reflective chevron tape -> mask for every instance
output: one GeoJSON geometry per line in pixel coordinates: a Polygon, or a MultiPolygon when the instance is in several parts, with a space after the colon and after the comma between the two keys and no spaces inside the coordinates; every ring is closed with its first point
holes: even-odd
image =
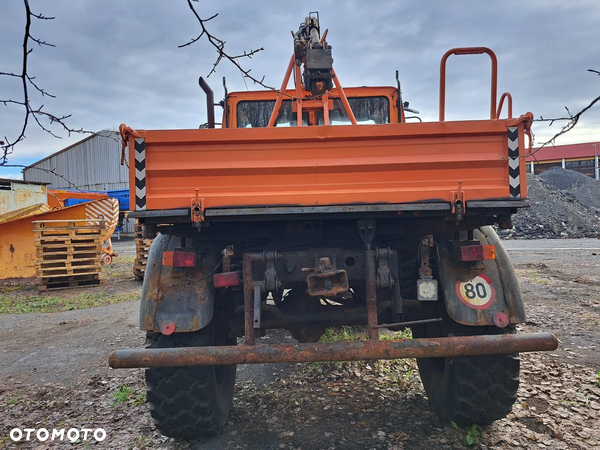
{"type": "Polygon", "coordinates": [[[518,127],[508,127],[508,153],[509,173],[510,197],[514,198],[518,198],[521,196],[520,177],[519,143],[518,127]]]}
{"type": "Polygon", "coordinates": [[[136,187],[135,204],[136,210],[146,210],[146,185],[145,140],[142,138],[135,138],[135,189],[136,187]]]}
{"type": "Polygon", "coordinates": [[[86,219],[95,225],[99,225],[100,221],[98,219],[103,220],[108,231],[108,235],[111,235],[118,223],[119,215],[119,203],[117,199],[111,198],[108,198],[86,203],[85,209],[86,219]]]}

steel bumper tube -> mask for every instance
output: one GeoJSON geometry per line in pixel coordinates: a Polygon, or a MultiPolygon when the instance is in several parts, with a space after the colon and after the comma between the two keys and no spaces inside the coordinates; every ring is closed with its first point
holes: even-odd
{"type": "Polygon", "coordinates": [[[558,340],[553,334],[542,332],[537,333],[506,335],[490,335],[455,337],[411,339],[392,341],[325,343],[254,345],[152,349],[132,349],[115,351],[109,357],[109,365],[113,368],[164,367],[245,364],[367,360],[411,358],[447,357],[528,352],[555,350],[558,346],[558,340]]]}

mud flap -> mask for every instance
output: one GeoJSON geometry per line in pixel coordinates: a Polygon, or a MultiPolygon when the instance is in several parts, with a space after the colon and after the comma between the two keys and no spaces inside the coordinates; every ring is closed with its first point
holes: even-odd
{"type": "Polygon", "coordinates": [[[485,236],[489,244],[494,245],[496,250],[496,263],[503,288],[505,300],[508,308],[510,322],[514,324],[519,323],[524,323],[526,320],[525,310],[520,283],[517,277],[511,260],[509,255],[497,234],[491,226],[486,226],[479,228],[485,236]]]}
{"type": "MultiPolygon", "coordinates": [[[[525,321],[523,310],[518,281],[516,287],[512,285],[511,280],[503,280],[502,277],[506,278],[508,274],[499,272],[498,260],[488,260],[478,264],[456,261],[454,257],[451,244],[447,241],[438,243],[439,260],[437,266],[440,286],[443,293],[447,314],[455,321],[464,325],[477,326],[494,325],[503,328],[512,323],[519,323],[525,321]],[[512,301],[520,301],[521,306],[515,313],[515,307],[509,311],[505,295],[505,287],[509,285],[508,293],[514,297],[517,290],[520,298],[512,301]]],[[[484,245],[502,243],[491,239],[489,243],[486,234],[495,232],[489,227],[485,227],[484,231],[476,230],[473,237],[484,245]]]]}
{"type": "Polygon", "coordinates": [[[180,245],[180,237],[159,234],[150,247],[142,292],[142,297],[140,307],[140,328],[145,331],[160,332],[167,334],[174,332],[192,332],[206,327],[212,320],[215,296],[212,276],[208,276],[218,263],[218,252],[197,252],[197,266],[192,268],[184,268],[163,266],[162,259],[164,251],[172,251],[180,245]]]}

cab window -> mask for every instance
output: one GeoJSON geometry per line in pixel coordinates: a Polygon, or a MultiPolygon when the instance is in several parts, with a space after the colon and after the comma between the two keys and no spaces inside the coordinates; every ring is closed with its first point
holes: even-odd
{"type": "MultiPolygon", "coordinates": [[[[385,97],[362,97],[358,98],[347,98],[358,124],[381,124],[390,122],[390,112],[389,99],[385,97]]],[[[241,101],[237,103],[237,128],[246,128],[267,127],[275,104],[275,100],[268,100],[264,101],[241,101]]],[[[275,126],[297,126],[297,116],[292,110],[292,100],[283,100],[277,118],[275,126]]],[[[334,97],[333,102],[333,110],[329,110],[330,125],[348,125],[350,121],[341,100],[334,97]]],[[[317,111],[317,125],[323,125],[323,111],[317,111]]],[[[303,125],[308,125],[308,113],[303,113],[303,125]]]]}

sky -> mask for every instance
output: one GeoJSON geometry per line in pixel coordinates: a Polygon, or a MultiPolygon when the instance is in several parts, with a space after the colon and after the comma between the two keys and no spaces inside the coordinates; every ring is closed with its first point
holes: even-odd
{"type": "MultiPolygon", "coordinates": [[[[600,95],[600,77],[587,69],[600,70],[600,3],[596,0],[564,0],[492,1],[470,0],[339,1],[327,0],[296,2],[285,0],[238,1],[224,0],[203,0],[193,3],[202,18],[219,15],[206,25],[212,35],[226,41],[226,52],[237,55],[261,47],[265,49],[241,64],[270,86],[280,87],[294,45],[291,34],[311,11],[319,11],[322,31],[328,29],[327,41],[333,48],[334,68],[343,86],[395,86],[395,70],[399,70],[404,100],[419,111],[423,121],[436,121],[438,116],[440,58],[450,48],[470,46],[490,47],[498,56],[498,91],[512,93],[514,117],[532,111],[537,119],[566,117],[567,111],[578,112],[600,95]]],[[[35,77],[35,83],[57,98],[42,97],[32,90],[31,103],[57,116],[71,114],[66,122],[71,128],[95,131],[117,128],[122,122],[136,129],[162,129],[195,128],[206,121],[205,95],[198,85],[198,76],[207,77],[218,54],[204,38],[186,48],[177,47],[198,36],[200,28],[186,1],[132,0],[29,0],[33,13],[56,17],[49,21],[32,20],[31,36],[55,44],[55,48],[30,44],[29,75],[35,77]]],[[[481,55],[449,58],[447,76],[446,121],[489,118],[490,59],[481,55]]],[[[25,11],[21,0],[0,0],[0,72],[21,72],[25,11]]],[[[8,163],[29,165],[82,139],[86,135],[70,135],[53,125],[50,129],[63,138],[57,140],[31,123],[24,141],[17,145],[8,163]]],[[[208,79],[218,101],[223,98],[223,76],[229,91],[261,89],[225,60],[208,79]]],[[[557,144],[600,141],[600,103],[587,112],[572,131],[557,140],[557,144]]],[[[23,124],[23,107],[0,105],[0,139],[15,139],[23,124]]],[[[0,76],[0,99],[23,100],[20,79],[0,76]]],[[[563,122],[534,124],[535,142],[538,146],[559,131],[563,122]]],[[[21,168],[0,167],[0,178],[20,178],[21,168]]]]}

